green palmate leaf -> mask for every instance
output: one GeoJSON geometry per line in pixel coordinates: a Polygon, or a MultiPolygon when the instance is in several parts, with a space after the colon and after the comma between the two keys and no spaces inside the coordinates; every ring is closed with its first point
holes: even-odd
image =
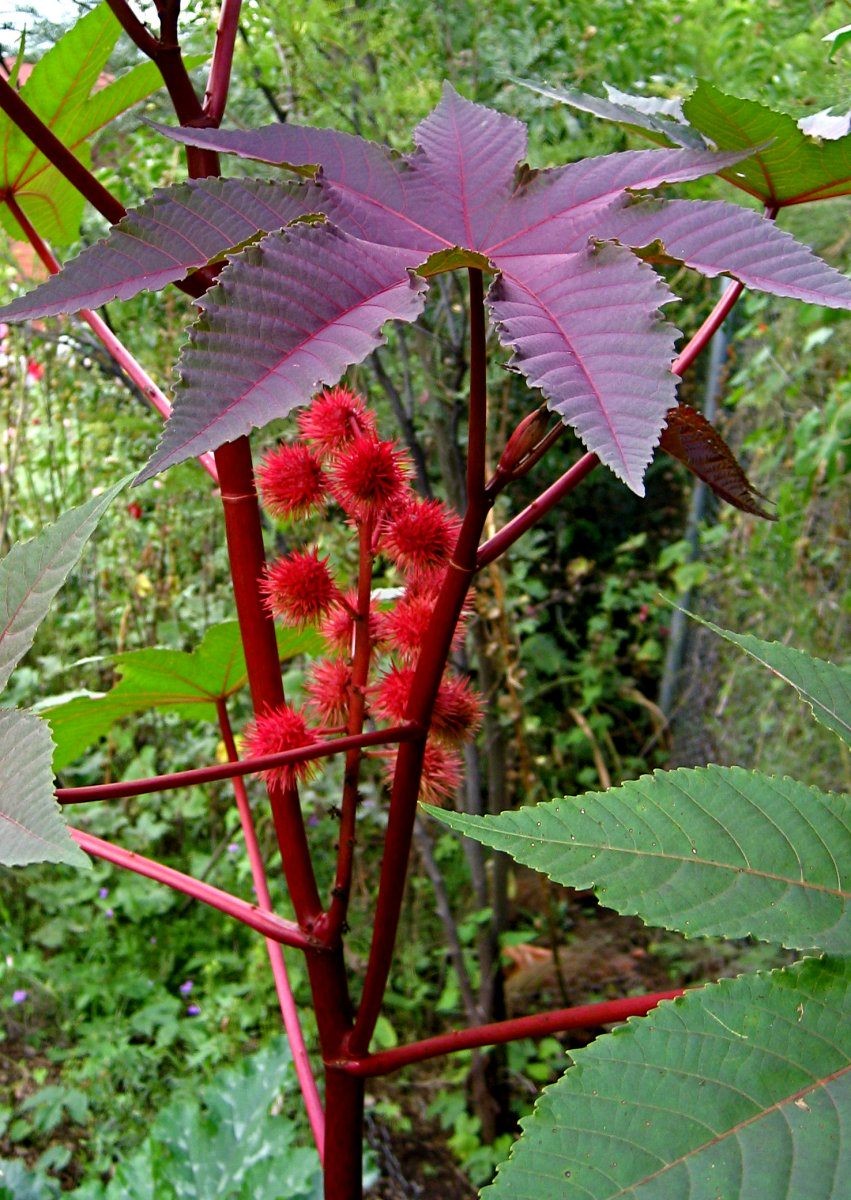
{"type": "Polygon", "coordinates": [[[851,948],[851,808],[848,797],[820,792],[795,780],[769,777],[739,768],[708,767],[654,773],[605,792],[590,793],[483,818],[430,809],[438,819],[478,841],[510,854],[515,860],[547,873],[556,882],[580,888],[593,887],[602,902],[622,913],[639,915],[648,923],[678,930],[689,936],[755,937],[797,948],[841,952],[851,948]]]}
{"type": "Polygon", "coordinates": [[[847,744],[851,744],[851,671],[825,660],[813,657],[800,650],[775,642],[768,642],[751,635],[733,633],[689,612],[688,615],[739,647],[768,668],[778,677],[794,687],[802,700],[806,701],[817,720],[835,733],[847,744]]]}
{"type": "MultiPolygon", "coordinates": [[[[122,28],[105,2],[77,22],[38,62],[19,92],[28,105],[87,166],[90,162],[86,139],[126,109],[162,86],[161,75],[152,63],[143,64],[93,94],[122,28]]],[[[42,236],[57,243],[72,241],[77,237],[84,199],[32,144],[22,131],[4,114],[0,114],[0,192],[9,191],[42,236]]],[[[12,237],[24,238],[24,233],[5,204],[0,204],[0,223],[12,237]]]]}
{"type": "Polygon", "coordinates": [[[63,862],[75,865],[88,865],[89,860],[67,833],[54,795],[52,761],[53,744],[48,726],[34,714],[0,708],[0,865],[15,866],[38,862],[63,862]]]}
{"type": "Polygon", "coordinates": [[[670,1002],[572,1054],[576,1065],[542,1095],[532,1116],[523,1121],[523,1135],[483,1196],[490,1200],[607,1200],[628,1197],[643,1200],[839,1200],[847,1194],[851,1101],[851,1025],[848,1006],[851,965],[847,959],[806,960],[789,969],[715,984],[670,1002]]]}
{"type": "Polygon", "coordinates": [[[37,627],[46,614],[52,600],[79,558],[85,544],[111,502],[129,481],[129,476],[81,506],[66,513],[55,523],[29,542],[16,544],[0,564],[0,688],[4,687],[13,669],[31,646],[37,627]]]}
{"type": "Polygon", "coordinates": [[[776,112],[762,104],[726,94],[703,80],[683,107],[684,115],[700,133],[710,138],[720,149],[729,150],[769,143],[732,169],[720,172],[729,182],[758,197],[767,205],[784,206],[851,194],[851,136],[834,141],[817,141],[803,132],[791,116],[776,112]]]}
{"type": "MultiPolygon", "coordinates": [[[[121,680],[106,694],[99,697],[79,697],[54,707],[42,707],[39,713],[50,721],[56,745],[54,769],[59,771],[105,734],[115,722],[126,716],[151,709],[178,713],[189,720],[217,721],[216,701],[228,697],[243,688],[247,681],[247,670],[237,621],[229,621],[209,628],[198,647],[192,653],[158,648],[128,652],[114,657],[114,663],[121,680]]],[[[322,638],[313,630],[297,631],[279,628],[277,634],[279,653],[282,661],[300,654],[315,655],[322,652],[322,638]]]]}

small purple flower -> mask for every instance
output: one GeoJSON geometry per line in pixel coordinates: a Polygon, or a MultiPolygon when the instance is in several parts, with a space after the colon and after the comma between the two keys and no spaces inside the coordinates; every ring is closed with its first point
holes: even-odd
{"type": "Polygon", "coordinates": [[[155,935],[152,935],[149,939],[149,943],[152,945],[156,945],[157,943],[157,939],[155,935]]]}
{"type": "Polygon", "coordinates": [[[201,1011],[200,1007],[196,1004],[192,1004],[187,1007],[186,1011],[187,1015],[193,1017],[199,1015],[201,1011]]]}
{"type": "Polygon", "coordinates": [[[104,916],[110,919],[114,917],[114,910],[110,907],[104,911],[104,916]]]}
{"type": "Polygon", "coordinates": [[[104,899],[109,895],[109,889],[106,887],[101,887],[98,892],[99,898],[104,899]]]}
{"type": "Polygon", "coordinates": [[[234,855],[238,853],[240,849],[239,843],[232,842],[228,844],[227,849],[228,854],[234,855]]]}
{"type": "Polygon", "coordinates": [[[194,985],[193,980],[188,979],[182,983],[179,988],[181,995],[188,996],[192,992],[194,985]]]}
{"type": "Polygon", "coordinates": [[[24,1003],[28,998],[29,994],[27,990],[23,989],[16,989],[12,994],[12,1003],[18,1005],[24,1003]]]}

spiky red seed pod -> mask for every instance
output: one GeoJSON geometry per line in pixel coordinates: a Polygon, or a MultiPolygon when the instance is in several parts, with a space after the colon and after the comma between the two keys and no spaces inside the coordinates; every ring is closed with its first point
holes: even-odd
{"type": "MultiPolygon", "coordinates": [[[[481,699],[466,680],[459,676],[446,675],[440,683],[435,700],[431,723],[431,734],[442,742],[453,744],[470,739],[481,721],[481,699]]],[[[397,721],[405,718],[415,674],[414,666],[393,666],[376,685],[372,707],[373,713],[383,719],[397,721]]]]}
{"type": "Polygon", "coordinates": [[[317,510],[324,504],[326,497],[327,481],[318,458],[308,446],[297,443],[290,445],[282,445],[266,454],[257,469],[256,479],[263,505],[270,514],[279,518],[302,518],[317,510]]]}
{"type": "Polygon", "coordinates": [[[407,458],[394,441],[383,441],[370,434],[356,436],[335,458],[329,469],[330,490],[345,511],[354,518],[363,519],[372,513],[381,516],[387,507],[400,499],[406,490],[407,458]]]}
{"type": "Polygon", "coordinates": [[[402,506],[387,521],[381,531],[380,548],[402,571],[414,573],[433,570],[445,565],[454,546],[460,527],[460,518],[439,501],[412,499],[402,506]]]}
{"type": "Polygon", "coordinates": [[[301,435],[312,442],[316,453],[323,459],[343,448],[356,436],[375,429],[375,416],[366,406],[362,397],[341,385],[319,393],[308,408],[299,413],[298,422],[301,435]]]}
{"type": "Polygon", "coordinates": [[[303,626],[319,619],[327,613],[338,599],[340,594],[328,566],[328,558],[320,559],[316,550],[295,552],[278,560],[266,568],[261,584],[267,605],[272,614],[291,624],[303,626]]]}
{"type": "MultiPolygon", "coordinates": [[[[387,649],[391,650],[405,662],[415,661],[422,647],[436,602],[436,588],[420,586],[427,578],[423,577],[417,577],[415,585],[406,589],[405,593],[392,608],[378,614],[376,620],[377,638],[387,649]]],[[[462,644],[468,612],[463,611],[454,631],[452,645],[455,650],[462,644]]],[[[440,580],[443,576],[443,570],[434,573],[440,580]]]]}
{"type": "MultiPolygon", "coordinates": [[[[437,805],[457,792],[463,778],[463,765],[461,757],[456,751],[429,740],[425,746],[423,764],[418,796],[420,801],[437,805]]],[[[385,770],[388,786],[392,786],[398,751],[394,751],[381,754],[385,761],[385,770]]]]}
{"type": "Polygon", "coordinates": [[[312,667],[306,686],[309,708],[322,724],[330,726],[343,724],[347,721],[351,689],[352,675],[350,665],[341,659],[322,659],[312,667]]]}
{"type": "MultiPolygon", "coordinates": [[[[344,596],[345,603],[337,603],[333,605],[322,622],[320,631],[330,648],[346,656],[352,655],[354,648],[354,639],[355,621],[352,614],[357,608],[358,599],[356,590],[350,590],[344,596]]],[[[374,643],[377,637],[376,618],[375,609],[370,609],[370,637],[374,643]]]]}
{"type": "MultiPolygon", "coordinates": [[[[297,749],[317,741],[308,726],[303,713],[286,704],[277,708],[267,710],[256,717],[246,728],[243,735],[246,752],[251,757],[259,757],[297,749]]],[[[308,778],[315,768],[314,762],[297,762],[261,772],[267,782],[278,782],[284,786],[308,778]]]]}

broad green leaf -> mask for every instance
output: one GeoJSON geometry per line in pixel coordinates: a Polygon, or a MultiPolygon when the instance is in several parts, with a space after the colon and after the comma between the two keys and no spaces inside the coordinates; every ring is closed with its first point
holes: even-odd
{"type": "MultiPolygon", "coordinates": [[[[162,86],[161,76],[152,63],[142,64],[93,94],[122,28],[105,2],[81,19],[41,58],[20,90],[21,97],[87,167],[91,157],[85,140],[115,117],[162,86]]],[[[0,114],[0,194],[8,189],[41,236],[58,244],[76,239],[84,203],[83,198],[34,146],[6,114],[0,114]]],[[[12,237],[27,239],[7,206],[0,203],[0,223],[12,237]]]]}
{"type": "MultiPolygon", "coordinates": [[[[194,651],[187,652],[156,648],[123,653],[112,659],[121,680],[105,695],[98,697],[79,697],[60,705],[40,708],[40,715],[49,720],[56,745],[54,769],[60,770],[108,732],[115,722],[129,715],[152,709],[177,713],[189,720],[217,721],[216,699],[224,699],[242,689],[248,680],[238,621],[232,620],[210,627],[194,651]]],[[[315,655],[321,653],[324,642],[314,630],[296,631],[278,627],[277,638],[281,661],[300,654],[315,655]]]]}
{"type": "Polygon", "coordinates": [[[63,862],[78,866],[89,865],[89,860],[68,834],[54,795],[52,760],[53,746],[49,726],[34,714],[8,709],[0,709],[0,865],[15,866],[38,862],[63,862]]]}
{"type": "Polygon", "coordinates": [[[795,948],[842,952],[851,949],[851,804],[847,796],[824,793],[791,779],[766,776],[737,768],[710,767],[657,772],[604,792],[594,792],[482,818],[429,809],[438,819],[478,841],[495,848],[569,886],[593,889],[603,903],[625,914],[638,914],[646,923],[676,929],[689,936],[755,937],[795,948]]]}
{"type": "Polygon", "coordinates": [[[684,114],[695,129],[712,140],[723,151],[770,143],[732,168],[720,172],[730,183],[758,197],[766,204],[780,207],[849,194],[851,190],[851,137],[830,141],[818,141],[804,133],[791,116],[776,112],[762,104],[726,94],[707,82],[702,81],[683,106],[684,114]]]}
{"type": "Polygon", "coordinates": [[[780,643],[765,641],[752,635],[734,633],[691,613],[687,613],[690,617],[744,650],[778,677],[796,689],[800,698],[808,704],[817,720],[835,733],[847,744],[851,744],[851,671],[845,668],[780,643]]]}
{"type": "Polygon", "coordinates": [[[723,981],[669,1002],[571,1054],[575,1064],[557,1084],[545,1089],[494,1184],[482,1192],[483,1200],[701,1200],[840,1200],[847,1195],[851,1115],[851,962],[847,959],[807,960],[781,972],[723,981]]]}
{"type": "Polygon", "coordinates": [[[52,600],[78,560],[85,544],[112,501],[127,484],[129,476],[81,506],[66,513],[33,540],[15,545],[0,564],[0,688],[4,687],[13,669],[31,646],[37,627],[47,613],[52,600]]]}

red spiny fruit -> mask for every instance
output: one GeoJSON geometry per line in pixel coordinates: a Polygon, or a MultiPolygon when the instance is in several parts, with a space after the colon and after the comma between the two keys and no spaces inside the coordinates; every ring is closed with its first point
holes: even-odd
{"type": "MultiPolygon", "coordinates": [[[[443,570],[436,570],[433,578],[418,576],[413,587],[409,586],[393,608],[379,613],[376,620],[376,630],[378,639],[406,663],[417,659],[437,600],[437,590],[444,574],[443,570]]],[[[452,645],[455,650],[462,644],[468,612],[463,611],[454,631],[452,645]]]]}
{"type": "Polygon", "coordinates": [[[411,499],[384,524],[380,540],[380,548],[401,570],[413,573],[432,570],[445,565],[452,550],[460,528],[460,519],[439,501],[411,499]]]}
{"type": "MultiPolygon", "coordinates": [[[[481,700],[466,680],[459,676],[446,675],[439,685],[432,714],[431,732],[436,739],[448,743],[462,742],[473,735],[481,720],[481,700]]],[[[376,685],[372,707],[375,714],[383,719],[397,721],[404,719],[415,675],[414,666],[393,666],[376,685]]]]}
{"type": "Polygon", "coordinates": [[[263,505],[271,515],[281,518],[302,518],[321,507],[325,500],[327,484],[319,459],[309,447],[298,443],[290,445],[282,445],[266,454],[257,469],[256,478],[263,505]]]}
{"type": "Polygon", "coordinates": [[[329,726],[344,724],[347,720],[351,689],[352,675],[350,666],[343,659],[324,659],[319,661],[312,667],[306,686],[309,708],[322,724],[329,726]]]}
{"type": "MultiPolygon", "coordinates": [[[[344,597],[345,603],[335,603],[325,617],[320,628],[321,634],[332,649],[347,656],[353,654],[355,622],[353,614],[357,608],[357,590],[350,590],[344,597]]],[[[376,641],[376,613],[371,607],[369,624],[371,640],[376,641]]]]}
{"type": "MultiPolygon", "coordinates": [[[[458,752],[429,740],[425,746],[423,764],[418,796],[419,801],[439,805],[447,798],[455,795],[463,777],[463,767],[461,758],[458,752]]],[[[388,784],[392,785],[398,751],[383,753],[388,784]]]]}
{"type": "Polygon", "coordinates": [[[300,413],[298,419],[299,430],[303,437],[313,442],[316,453],[323,459],[347,445],[355,436],[374,430],[375,426],[375,416],[366,406],[361,396],[342,386],[338,386],[319,393],[308,408],[300,413]]]}
{"type": "MultiPolygon", "coordinates": [[[[303,713],[287,705],[273,709],[269,709],[250,722],[243,733],[245,748],[249,757],[258,757],[298,749],[317,740],[308,727],[303,713]]],[[[266,770],[262,774],[267,782],[278,782],[285,786],[308,777],[314,768],[313,762],[299,762],[266,770]]]]}
{"type": "Polygon", "coordinates": [[[407,458],[394,441],[381,441],[371,434],[357,435],[336,457],[330,470],[330,490],[345,511],[355,518],[364,519],[372,513],[379,515],[392,503],[398,501],[406,489],[407,458]]]}
{"type": "Polygon", "coordinates": [[[281,558],[267,568],[261,583],[268,607],[274,616],[281,617],[290,624],[305,625],[323,617],[331,608],[340,595],[328,566],[328,559],[319,559],[317,550],[296,552],[281,558]]]}

